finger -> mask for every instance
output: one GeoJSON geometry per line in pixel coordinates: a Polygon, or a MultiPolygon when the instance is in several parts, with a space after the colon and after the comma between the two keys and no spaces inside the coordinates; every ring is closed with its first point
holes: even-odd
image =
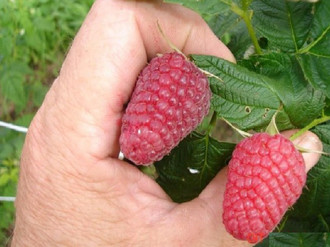
{"type": "Polygon", "coordinates": [[[170,5],[161,3],[125,1],[110,1],[98,0],[94,5],[75,39],[61,70],[60,76],[47,97],[48,105],[57,105],[61,110],[61,114],[65,115],[67,120],[66,128],[75,131],[63,131],[69,140],[76,143],[76,150],[80,152],[87,151],[95,157],[101,159],[109,156],[117,157],[119,149],[118,144],[118,136],[120,132],[120,121],[124,105],[129,98],[140,70],[146,65],[148,59],[158,53],[162,53],[171,50],[161,37],[156,24],[158,19],[165,32],[174,44],[188,53],[201,53],[219,56],[235,61],[230,52],[216,37],[198,15],[189,10],[177,5],[170,5]]]}
{"type": "MultiPolygon", "coordinates": [[[[217,221],[217,224],[220,224],[220,230],[226,231],[222,222],[222,212],[223,197],[225,190],[227,179],[227,166],[221,170],[205,189],[202,192],[198,198],[205,201],[210,208],[210,212],[214,213],[213,218],[217,221]]],[[[294,143],[305,148],[318,151],[322,151],[322,144],[318,137],[314,134],[310,132],[306,132],[306,133],[295,140],[294,143]]],[[[317,163],[321,155],[317,153],[303,153],[303,157],[305,161],[306,167],[306,172],[317,163]]],[[[298,130],[290,130],[282,133],[284,136],[289,137],[298,130]]]]}
{"type": "Polygon", "coordinates": [[[144,4],[137,7],[137,12],[140,13],[136,16],[142,38],[146,47],[148,58],[152,58],[158,53],[169,52],[173,50],[160,34],[157,24],[158,21],[162,29],[167,37],[175,46],[186,54],[196,54],[213,55],[235,62],[235,58],[230,51],[216,36],[211,30],[207,24],[199,15],[194,12],[179,5],[161,3],[155,12],[153,5],[144,4]]]}
{"type": "MultiPolygon", "coordinates": [[[[318,161],[320,157],[320,154],[316,152],[322,151],[322,143],[318,137],[313,133],[308,131],[294,141],[293,143],[307,149],[316,151],[315,153],[302,153],[305,162],[306,168],[306,172],[314,166],[318,161]]],[[[215,204],[220,205],[217,203],[222,202],[223,193],[225,189],[226,179],[227,168],[223,168],[217,175],[210,183],[202,193],[200,196],[207,198],[213,198],[216,200],[215,204]]],[[[289,137],[298,130],[289,130],[282,133],[284,136],[289,137]]]]}
{"type": "MultiPolygon", "coordinates": [[[[307,172],[319,161],[323,147],[322,143],[318,137],[317,136],[317,135],[309,131],[307,131],[302,135],[298,138],[293,141],[293,142],[298,148],[302,148],[308,150],[308,152],[303,152],[302,155],[304,159],[306,168],[306,172],[307,172]]],[[[299,130],[288,130],[290,131],[285,131],[281,133],[288,138],[298,131],[299,130]]]]}

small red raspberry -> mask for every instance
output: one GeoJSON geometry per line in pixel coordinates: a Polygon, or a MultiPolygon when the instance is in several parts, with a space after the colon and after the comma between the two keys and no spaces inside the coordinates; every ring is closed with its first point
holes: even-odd
{"type": "Polygon", "coordinates": [[[296,150],[292,142],[283,136],[279,134],[272,136],[265,133],[258,133],[249,138],[243,140],[236,146],[229,164],[228,177],[223,204],[223,222],[228,232],[238,239],[245,240],[254,243],[261,241],[264,238],[275,228],[289,207],[293,205],[302,193],[302,189],[306,181],[306,176],[304,160],[300,152],[296,150]]]}
{"type": "Polygon", "coordinates": [[[147,66],[141,72],[137,80],[136,85],[122,120],[122,126],[120,140],[121,150],[126,157],[135,163],[141,165],[146,165],[152,162],[159,160],[168,153],[201,122],[204,116],[208,114],[211,94],[207,78],[193,63],[189,61],[182,55],[176,52],[164,54],[164,56],[153,58],[147,66]]]}

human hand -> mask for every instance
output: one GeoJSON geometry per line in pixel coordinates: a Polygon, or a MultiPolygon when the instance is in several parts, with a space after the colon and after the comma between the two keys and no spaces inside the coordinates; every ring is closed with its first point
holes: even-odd
{"type": "MultiPolygon", "coordinates": [[[[97,0],[76,37],[59,75],[55,81],[29,129],[22,155],[20,179],[16,204],[17,214],[12,246],[250,246],[250,244],[233,239],[225,230],[222,221],[222,200],[226,179],[224,168],[197,198],[184,204],[174,203],[156,183],[133,166],[117,159],[119,151],[118,139],[120,132],[123,109],[129,98],[139,71],[146,65],[147,61],[158,53],[164,53],[171,50],[161,38],[156,24],[158,20],[171,41],[186,54],[194,53],[213,55],[234,61],[232,54],[216,37],[201,18],[191,11],[176,5],[163,4],[159,1],[121,1],[97,0]]],[[[306,164],[310,166],[317,162],[319,155],[313,154],[306,158],[306,164]]],[[[319,140],[308,148],[319,149],[319,140]]]]}

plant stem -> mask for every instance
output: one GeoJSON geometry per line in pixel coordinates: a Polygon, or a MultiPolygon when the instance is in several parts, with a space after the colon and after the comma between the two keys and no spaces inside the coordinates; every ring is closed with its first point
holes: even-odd
{"type": "Polygon", "coordinates": [[[240,128],[235,127],[234,125],[224,118],[221,119],[224,121],[233,129],[243,137],[245,138],[253,136],[249,133],[244,131],[239,129],[240,128]]]}
{"type": "Polygon", "coordinates": [[[320,215],[319,213],[318,217],[322,223],[325,227],[327,232],[329,232],[329,226],[321,213],[320,215]]]}
{"type": "Polygon", "coordinates": [[[292,141],[299,137],[300,136],[307,131],[316,126],[322,123],[330,120],[330,116],[324,116],[322,117],[314,120],[309,124],[291,136],[290,139],[292,141]]]}
{"type": "Polygon", "coordinates": [[[148,166],[141,166],[139,167],[140,171],[141,171],[146,175],[150,177],[151,179],[156,180],[158,176],[157,170],[156,169],[154,165],[155,164],[152,164],[148,166]]]}
{"type": "Polygon", "coordinates": [[[277,226],[278,232],[281,232],[283,229],[287,221],[288,217],[287,215],[283,220],[282,218],[282,220],[278,227],[277,226]]]}
{"type": "Polygon", "coordinates": [[[260,55],[262,52],[261,48],[258,42],[258,40],[251,21],[252,17],[252,11],[247,9],[245,10],[241,9],[238,5],[234,4],[232,4],[232,11],[241,17],[244,21],[246,25],[251,39],[255,48],[256,53],[260,55]]]}
{"type": "Polygon", "coordinates": [[[261,48],[259,44],[253,27],[251,21],[250,15],[248,15],[248,12],[244,12],[244,16],[242,16],[243,19],[246,25],[250,36],[255,47],[255,50],[258,55],[262,54],[261,48]]]}
{"type": "Polygon", "coordinates": [[[208,136],[214,127],[215,127],[217,119],[217,115],[215,111],[214,111],[207,130],[207,134],[208,136]]]}
{"type": "Polygon", "coordinates": [[[299,50],[298,49],[298,53],[303,54],[301,53],[305,53],[307,52],[312,48],[320,41],[321,41],[330,29],[330,25],[315,41],[304,47],[299,50]]]}

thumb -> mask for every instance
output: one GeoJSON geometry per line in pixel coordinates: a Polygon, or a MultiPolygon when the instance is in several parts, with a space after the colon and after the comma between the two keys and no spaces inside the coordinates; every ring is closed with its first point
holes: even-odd
{"type": "Polygon", "coordinates": [[[47,110],[57,106],[52,112],[47,111],[48,115],[61,116],[61,125],[63,125],[62,119],[66,118],[65,127],[70,131],[60,131],[66,134],[65,139],[75,144],[74,150],[79,154],[86,153],[97,159],[114,158],[118,157],[119,147],[118,139],[120,132],[123,111],[134,87],[136,79],[140,71],[147,63],[148,58],[154,57],[158,53],[164,53],[169,51],[169,47],[162,41],[156,24],[158,19],[164,31],[175,45],[186,53],[194,53],[215,55],[232,61],[236,60],[225,45],[219,41],[204,21],[195,13],[179,5],[166,4],[161,1],[115,1],[97,0],[94,4],[75,39],[63,65],[58,79],[54,84],[47,98],[47,110]]]}
{"type": "MultiPolygon", "coordinates": [[[[319,152],[323,150],[323,146],[321,141],[320,140],[317,135],[309,131],[307,131],[302,135],[298,138],[293,141],[293,142],[297,147],[302,148],[308,150],[310,150],[310,152],[302,153],[302,155],[304,159],[306,168],[306,172],[307,172],[317,163],[320,158],[321,154],[319,152]]],[[[298,130],[290,130],[282,132],[282,134],[288,138],[294,134],[298,130]]]]}

